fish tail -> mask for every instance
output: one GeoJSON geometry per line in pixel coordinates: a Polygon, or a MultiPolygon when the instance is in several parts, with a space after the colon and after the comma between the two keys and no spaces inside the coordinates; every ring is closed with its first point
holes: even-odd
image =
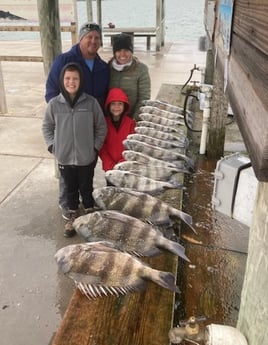
{"type": "Polygon", "coordinates": [[[179,210],[174,210],[176,211],[172,211],[171,216],[175,216],[178,217],[186,223],[191,229],[195,234],[197,234],[196,230],[193,228],[192,223],[192,217],[188,214],[184,212],[179,210]]]}
{"type": "Polygon", "coordinates": [[[172,178],[171,178],[169,182],[176,188],[181,189],[185,189],[185,188],[182,183],[181,183],[175,179],[175,177],[174,177],[172,178]]]}
{"type": "Polygon", "coordinates": [[[185,248],[179,243],[169,240],[164,237],[158,242],[157,246],[169,251],[187,261],[190,262],[189,258],[186,256],[185,252],[185,248]]]}
{"type": "Polygon", "coordinates": [[[179,288],[175,285],[175,276],[170,272],[166,272],[153,269],[151,269],[150,279],[157,284],[163,287],[164,288],[174,292],[180,293],[180,292],[179,288]]]}

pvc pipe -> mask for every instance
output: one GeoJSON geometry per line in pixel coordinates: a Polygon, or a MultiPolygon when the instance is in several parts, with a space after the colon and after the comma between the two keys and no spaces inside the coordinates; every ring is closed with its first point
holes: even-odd
{"type": "Polygon", "coordinates": [[[206,327],[206,333],[205,337],[206,345],[248,345],[247,341],[244,335],[236,328],[229,326],[215,324],[211,324],[206,327]]]}
{"type": "Polygon", "coordinates": [[[203,113],[202,130],[200,142],[200,146],[199,153],[201,154],[205,154],[206,150],[207,137],[208,131],[208,127],[210,115],[211,101],[212,94],[211,90],[208,90],[205,94],[205,102],[203,113]]]}

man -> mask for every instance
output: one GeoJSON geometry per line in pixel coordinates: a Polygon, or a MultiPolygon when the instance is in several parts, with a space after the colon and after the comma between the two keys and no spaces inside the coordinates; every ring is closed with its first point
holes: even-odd
{"type": "MultiPolygon", "coordinates": [[[[81,26],[79,33],[79,42],[68,51],[57,56],[51,67],[46,84],[46,93],[45,98],[47,102],[52,98],[56,96],[60,93],[60,88],[59,79],[61,70],[67,63],[74,62],[79,64],[82,70],[84,81],[83,91],[96,98],[103,109],[104,107],[104,103],[107,95],[109,84],[109,74],[110,76],[109,68],[106,62],[100,58],[97,52],[101,45],[101,27],[95,23],[86,23],[81,26]]],[[[65,185],[63,180],[60,176],[60,188],[59,205],[62,211],[63,218],[68,220],[67,198],[65,185]]]]}

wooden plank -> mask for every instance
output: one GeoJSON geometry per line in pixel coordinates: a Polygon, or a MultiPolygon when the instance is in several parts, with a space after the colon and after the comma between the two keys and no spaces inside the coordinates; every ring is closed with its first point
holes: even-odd
{"type": "MultiPolygon", "coordinates": [[[[146,345],[150,344],[159,345],[169,345],[168,331],[172,328],[173,316],[174,294],[171,292],[153,283],[149,282],[147,290],[143,292],[130,294],[125,296],[118,297],[112,296],[100,298],[90,301],[76,289],[71,299],[66,313],[54,339],[52,345],[94,345],[98,344],[113,345],[146,345]]],[[[149,265],[160,270],[167,270],[173,272],[177,272],[177,261],[173,254],[165,253],[157,257],[148,259],[144,259],[149,265]]]]}
{"type": "Polygon", "coordinates": [[[43,57],[33,56],[0,56],[0,61],[8,61],[25,62],[43,62],[43,57]]]}
{"type": "Polygon", "coordinates": [[[268,15],[267,17],[268,9],[268,4],[267,0],[236,0],[234,7],[233,32],[242,38],[247,42],[267,55],[268,55],[268,15]]]}
{"type": "Polygon", "coordinates": [[[106,27],[102,28],[102,32],[105,33],[119,33],[124,32],[126,33],[131,32],[129,33],[138,32],[142,32],[140,33],[146,32],[150,33],[150,32],[154,33],[159,29],[156,27],[117,27],[113,28],[106,27]]]}
{"type": "Polygon", "coordinates": [[[242,39],[235,34],[233,34],[232,43],[232,48],[231,52],[232,58],[239,62],[239,64],[247,76],[247,83],[250,83],[256,94],[267,108],[268,110],[268,78],[267,80],[268,72],[267,55],[263,54],[260,50],[256,50],[252,44],[246,40],[242,39]]]}
{"type": "Polygon", "coordinates": [[[258,96],[252,85],[249,81],[249,77],[241,66],[239,61],[231,55],[229,63],[229,75],[227,91],[231,106],[237,117],[238,124],[249,154],[255,174],[258,180],[268,182],[268,138],[266,128],[268,128],[268,119],[267,115],[268,109],[258,96]]]}
{"type": "MultiPolygon", "coordinates": [[[[146,49],[149,50],[150,50],[151,46],[151,37],[156,37],[156,33],[132,33],[132,32],[128,34],[130,34],[134,37],[146,37],[146,49]]],[[[104,36],[107,37],[111,37],[111,46],[113,43],[113,37],[118,34],[116,33],[105,33],[104,36]]]]}
{"type": "MultiPolygon", "coordinates": [[[[21,26],[17,25],[19,26],[0,26],[0,31],[14,31],[12,32],[21,31],[29,31],[38,32],[40,31],[40,27],[38,26],[21,26]]],[[[75,23],[71,23],[71,25],[69,26],[62,26],[60,27],[62,32],[70,32],[75,33],[76,31],[76,27],[75,23]]]]}

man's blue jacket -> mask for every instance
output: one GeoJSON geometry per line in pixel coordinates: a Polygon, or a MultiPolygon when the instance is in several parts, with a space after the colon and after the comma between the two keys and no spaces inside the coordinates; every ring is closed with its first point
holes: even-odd
{"type": "Polygon", "coordinates": [[[109,85],[109,76],[110,74],[108,64],[97,54],[94,61],[94,67],[92,73],[89,68],[85,62],[82,56],[80,48],[78,43],[72,47],[69,51],[58,55],[55,59],[51,67],[46,84],[46,93],[45,98],[47,102],[52,98],[56,96],[60,93],[60,86],[59,79],[61,70],[67,63],[72,62],[79,63],[81,67],[83,72],[84,82],[84,87],[83,91],[95,97],[103,108],[107,94],[109,85]]]}

